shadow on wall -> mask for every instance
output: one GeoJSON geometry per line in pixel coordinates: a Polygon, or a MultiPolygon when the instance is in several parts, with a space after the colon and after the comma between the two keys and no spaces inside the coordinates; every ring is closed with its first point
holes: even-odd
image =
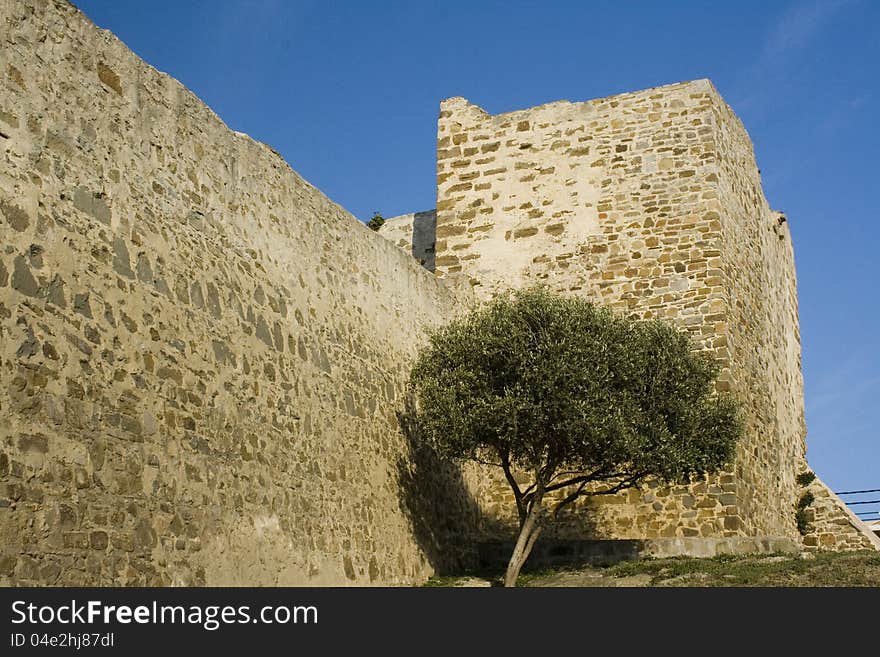
{"type": "MultiPolygon", "coordinates": [[[[421,439],[412,398],[408,396],[403,409],[397,412],[398,423],[407,442],[407,456],[399,459],[397,465],[402,507],[408,516],[417,542],[438,574],[458,574],[488,569],[503,570],[512,551],[516,536],[515,518],[497,518],[486,515],[472,494],[457,463],[443,457],[421,439]]],[[[535,547],[525,566],[532,568],[590,563],[606,563],[639,558],[645,551],[644,542],[639,540],[605,540],[592,514],[581,509],[562,514],[558,521],[551,523],[535,547]]]]}
{"type": "Polygon", "coordinates": [[[435,271],[436,220],[436,210],[428,210],[430,211],[416,212],[413,216],[412,243],[412,256],[426,269],[431,272],[435,271]]]}
{"type": "Polygon", "coordinates": [[[419,438],[418,426],[412,398],[407,396],[404,408],[396,414],[399,424],[408,444],[408,458],[401,458],[397,464],[402,505],[410,520],[416,540],[438,574],[450,574],[470,571],[480,566],[480,544],[484,536],[510,536],[513,528],[484,515],[469,489],[457,464],[443,457],[419,438]]]}
{"type": "MultiPolygon", "coordinates": [[[[551,537],[543,537],[538,540],[525,564],[525,570],[537,570],[547,568],[571,568],[589,565],[608,565],[622,561],[637,560],[649,555],[647,549],[647,542],[636,539],[580,540],[555,539],[551,537]]],[[[481,570],[500,571],[505,568],[515,545],[513,541],[488,540],[480,543],[479,548],[478,563],[481,570]]]]}
{"type": "MultiPolygon", "coordinates": [[[[403,409],[397,412],[398,423],[407,442],[407,456],[399,459],[397,465],[402,506],[409,519],[417,542],[438,574],[458,574],[480,570],[503,570],[512,551],[516,535],[515,520],[511,518],[494,518],[485,514],[473,496],[457,463],[443,457],[421,439],[412,398],[408,396],[403,409]]],[[[647,554],[647,544],[641,540],[608,540],[588,509],[566,511],[556,522],[549,524],[526,563],[526,568],[572,566],[637,559],[647,554]]]]}
{"type": "MultiPolygon", "coordinates": [[[[637,559],[644,555],[645,545],[641,540],[624,540],[607,538],[610,532],[600,525],[597,506],[568,507],[559,517],[548,521],[542,534],[536,543],[524,566],[526,570],[535,570],[544,568],[575,567],[591,564],[610,564],[618,561],[637,559]]],[[[499,571],[505,568],[514,548],[515,541],[509,538],[509,529],[506,535],[502,533],[484,534],[478,544],[477,564],[481,570],[499,571]]],[[[598,498],[585,498],[593,501],[598,498]]]]}

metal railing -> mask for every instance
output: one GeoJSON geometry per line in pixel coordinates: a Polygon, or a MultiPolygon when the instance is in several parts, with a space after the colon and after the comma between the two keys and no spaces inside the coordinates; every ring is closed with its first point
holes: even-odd
{"type": "Polygon", "coordinates": [[[854,513],[859,517],[865,520],[880,520],[880,499],[858,499],[858,496],[880,493],[880,488],[871,489],[844,491],[835,492],[849,507],[868,506],[872,505],[877,508],[862,510],[853,509],[854,513]]]}

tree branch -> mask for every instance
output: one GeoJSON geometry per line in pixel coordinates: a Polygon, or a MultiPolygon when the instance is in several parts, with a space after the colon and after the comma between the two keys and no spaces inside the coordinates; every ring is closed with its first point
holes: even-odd
{"type": "Polygon", "coordinates": [[[564,481],[552,484],[546,488],[546,492],[550,492],[583,482],[587,482],[602,479],[609,479],[621,476],[620,473],[608,473],[603,467],[588,474],[581,474],[564,481]]]}
{"type": "MultiPolygon", "coordinates": [[[[542,500],[544,495],[543,484],[539,478],[536,490],[531,499],[530,506],[526,518],[521,524],[520,532],[505,574],[505,586],[513,586],[522,566],[528,557],[529,553],[541,531],[542,500]]],[[[535,476],[539,477],[540,473],[536,471],[535,476]]]]}
{"type": "Polygon", "coordinates": [[[478,464],[495,467],[503,467],[501,463],[484,460],[476,457],[470,457],[468,460],[472,461],[478,464]]]}
{"type": "Polygon", "coordinates": [[[638,485],[640,479],[648,476],[649,472],[640,472],[628,478],[609,489],[601,491],[591,491],[583,494],[586,496],[593,496],[614,494],[628,488],[630,488],[638,485]]]}
{"type": "Polygon", "coordinates": [[[536,467],[534,474],[535,481],[527,488],[527,492],[523,494],[523,500],[528,511],[531,510],[536,501],[540,503],[547,491],[545,482],[553,477],[548,473],[553,471],[549,462],[542,467],[536,467]]]}
{"type": "Polygon", "coordinates": [[[527,515],[527,505],[524,499],[524,495],[514,477],[511,470],[509,457],[509,453],[505,451],[504,452],[498,451],[501,458],[501,466],[504,472],[506,478],[513,492],[521,525],[524,523],[527,515]]]}
{"type": "Polygon", "coordinates": [[[625,479],[614,486],[605,490],[584,492],[584,488],[590,480],[588,479],[582,481],[577,489],[557,504],[553,511],[553,517],[557,519],[560,510],[574,501],[579,497],[593,496],[614,494],[621,491],[638,485],[640,480],[649,474],[646,472],[640,472],[625,479]]]}
{"type": "Polygon", "coordinates": [[[589,480],[582,482],[576,490],[557,504],[553,511],[553,516],[555,520],[558,516],[560,510],[581,496],[583,490],[589,481],[589,480]]]}
{"type": "Polygon", "coordinates": [[[535,543],[542,532],[543,528],[539,518],[536,524],[536,526],[533,531],[526,544],[524,551],[527,559],[532,550],[535,543]]]}

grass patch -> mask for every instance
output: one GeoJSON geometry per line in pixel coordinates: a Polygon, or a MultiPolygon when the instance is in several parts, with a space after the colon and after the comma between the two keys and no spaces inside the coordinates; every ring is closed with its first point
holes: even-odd
{"type": "Polygon", "coordinates": [[[747,586],[880,586],[880,553],[875,552],[811,553],[810,558],[803,558],[798,555],[754,555],[741,557],[725,555],[709,559],[682,558],[666,559],[655,559],[619,563],[607,569],[605,574],[617,577],[646,574],[651,576],[650,585],[747,586]]]}
{"type": "MultiPolygon", "coordinates": [[[[520,575],[517,585],[524,587],[557,586],[615,586],[626,585],[658,586],[753,587],[880,587],[880,553],[871,551],[855,552],[820,552],[807,555],[774,554],[741,556],[725,555],[707,559],[684,557],[619,562],[614,565],[530,570],[520,575]]],[[[483,571],[459,576],[432,577],[424,586],[459,586],[467,578],[479,578],[500,586],[504,573],[483,571]]]]}
{"type": "Polygon", "coordinates": [[[458,586],[465,577],[454,575],[433,575],[421,586],[427,588],[438,587],[453,587],[458,586]]]}

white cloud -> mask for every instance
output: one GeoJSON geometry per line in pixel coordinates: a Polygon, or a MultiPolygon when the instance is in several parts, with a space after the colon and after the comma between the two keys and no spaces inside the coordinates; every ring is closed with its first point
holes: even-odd
{"type": "Polygon", "coordinates": [[[768,26],[754,62],[743,71],[742,79],[732,95],[734,107],[740,112],[754,112],[773,106],[773,98],[784,93],[784,89],[796,83],[798,76],[793,71],[799,59],[840,11],[859,2],[859,0],[814,0],[810,2],[795,2],[776,20],[768,26]]]}
{"type": "Polygon", "coordinates": [[[852,0],[824,0],[826,1],[799,2],[790,7],[771,28],[766,37],[758,64],[772,65],[791,53],[805,48],[838,10],[847,5],[852,4],[852,0]]]}

